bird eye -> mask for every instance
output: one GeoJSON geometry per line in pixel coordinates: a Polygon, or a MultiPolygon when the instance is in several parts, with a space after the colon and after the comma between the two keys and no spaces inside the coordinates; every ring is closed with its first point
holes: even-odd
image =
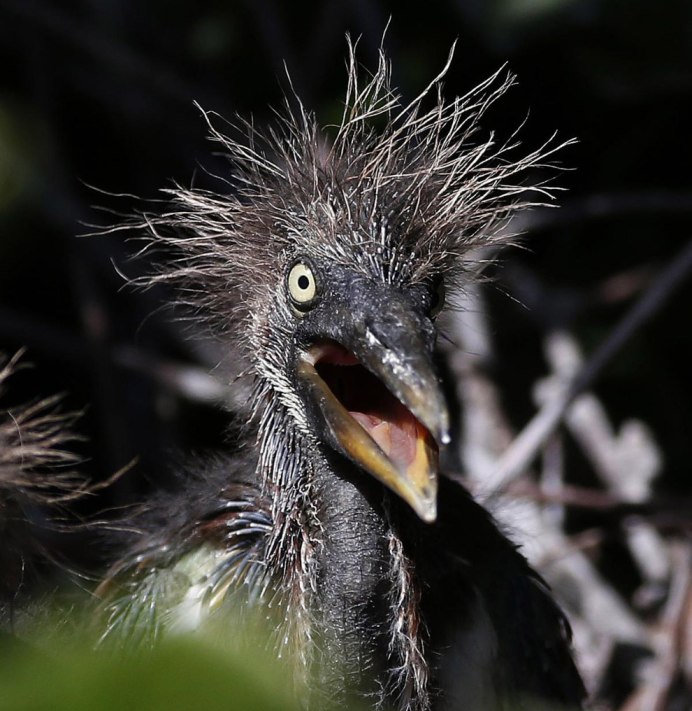
{"type": "Polygon", "coordinates": [[[287,279],[287,286],[289,295],[292,303],[295,308],[300,311],[304,311],[310,308],[315,300],[317,295],[317,284],[315,276],[310,266],[304,262],[298,261],[290,268],[287,279]]]}
{"type": "Polygon", "coordinates": [[[444,306],[445,302],[445,293],[446,295],[444,280],[441,278],[433,284],[430,306],[430,317],[435,318],[440,312],[444,306]]]}

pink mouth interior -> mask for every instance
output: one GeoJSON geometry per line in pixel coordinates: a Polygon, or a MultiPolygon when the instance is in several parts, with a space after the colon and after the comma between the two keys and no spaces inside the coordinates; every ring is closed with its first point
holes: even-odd
{"type": "Polygon", "coordinates": [[[422,438],[432,440],[426,429],[414,416],[385,386],[379,379],[359,363],[355,356],[337,343],[330,342],[319,346],[319,356],[315,364],[317,372],[351,416],[359,423],[399,470],[407,470],[416,456],[417,441],[422,438]]]}

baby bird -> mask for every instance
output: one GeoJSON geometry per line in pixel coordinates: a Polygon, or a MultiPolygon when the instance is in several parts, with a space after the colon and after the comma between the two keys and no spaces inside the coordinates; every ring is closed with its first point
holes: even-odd
{"type": "Polygon", "coordinates": [[[580,709],[585,691],[571,656],[569,625],[543,582],[483,508],[439,467],[439,453],[451,440],[449,409],[435,364],[437,319],[446,297],[475,278],[474,249],[507,243],[507,218],[541,199],[543,187],[521,185],[520,176],[545,161],[550,145],[514,160],[514,146],[480,138],[478,120],[512,81],[493,77],[463,97],[445,103],[439,86],[447,68],[414,100],[405,104],[391,87],[389,62],[381,52],[376,72],[364,79],[349,44],[348,86],[341,122],[324,130],[298,100],[266,133],[244,123],[245,139],[233,140],[210,128],[231,159],[233,191],[223,195],[197,189],[174,188],[168,211],[142,221],[152,243],[171,248],[177,257],[151,280],[175,283],[195,317],[214,327],[220,340],[252,380],[242,444],[236,453],[191,478],[176,496],[152,502],[152,514],[138,523],[142,534],[111,570],[99,591],[107,616],[105,636],[150,643],[170,628],[194,628],[223,608],[256,610],[274,620],[272,643],[310,689],[309,708],[341,707],[356,698],[366,708],[406,711],[532,709],[544,702],[580,709]]]}

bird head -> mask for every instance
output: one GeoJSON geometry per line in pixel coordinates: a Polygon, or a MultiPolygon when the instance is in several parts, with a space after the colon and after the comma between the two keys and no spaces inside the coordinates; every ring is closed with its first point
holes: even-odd
{"type": "Polygon", "coordinates": [[[254,405],[262,429],[275,443],[283,428],[315,446],[334,450],[403,498],[424,522],[435,520],[439,449],[450,440],[448,410],[433,362],[436,334],[435,318],[444,304],[444,292],[462,288],[475,270],[474,249],[508,242],[507,221],[513,211],[536,203],[515,176],[540,163],[550,151],[545,146],[516,160],[510,158],[516,146],[479,137],[478,121],[485,110],[513,81],[496,75],[466,95],[446,103],[441,97],[440,82],[448,67],[413,101],[405,105],[390,86],[390,67],[382,52],[376,72],[363,81],[351,46],[345,109],[340,124],[324,131],[298,100],[289,103],[276,125],[264,132],[242,123],[243,138],[235,141],[214,128],[214,117],[205,113],[214,140],[222,144],[232,163],[234,186],[230,195],[180,188],[172,189],[173,207],[165,215],[146,221],[156,240],[171,243],[180,258],[154,280],[182,280],[196,309],[214,323],[227,339],[237,341],[256,378],[254,405]]]}
{"type": "Polygon", "coordinates": [[[441,285],[386,283],[378,273],[369,274],[334,258],[316,257],[302,249],[288,261],[282,277],[281,314],[278,308],[273,314],[291,334],[281,366],[288,375],[291,391],[300,401],[295,417],[305,432],[343,455],[398,494],[426,521],[435,520],[438,446],[449,442],[448,410],[431,360],[435,343],[434,308],[441,285]]]}

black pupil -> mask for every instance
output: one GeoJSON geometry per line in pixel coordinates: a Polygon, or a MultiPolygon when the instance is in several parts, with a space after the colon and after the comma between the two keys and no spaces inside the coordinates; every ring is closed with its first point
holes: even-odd
{"type": "Polygon", "coordinates": [[[440,302],[440,295],[439,291],[436,290],[432,295],[431,302],[431,310],[435,310],[438,306],[440,302]]]}
{"type": "Polygon", "coordinates": [[[301,290],[306,290],[309,286],[310,282],[309,278],[305,275],[301,275],[298,279],[298,285],[301,290]]]}

